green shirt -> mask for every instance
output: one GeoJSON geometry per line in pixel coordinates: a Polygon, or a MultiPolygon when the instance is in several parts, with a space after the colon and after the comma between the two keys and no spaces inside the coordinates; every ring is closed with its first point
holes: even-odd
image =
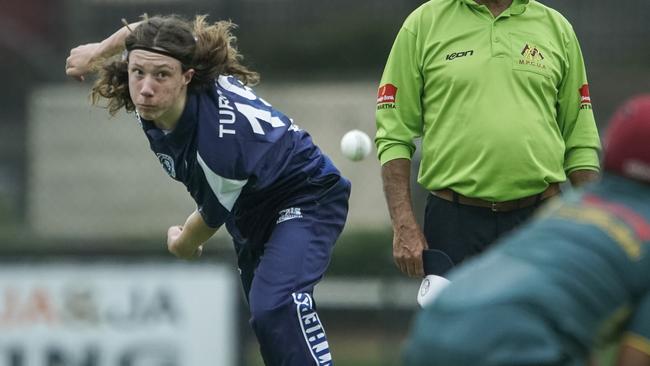
{"type": "Polygon", "coordinates": [[[414,139],[422,136],[422,158],[418,180],[427,190],[450,188],[464,195],[494,201],[503,201],[532,195],[543,191],[549,183],[566,181],[566,173],[579,169],[599,170],[598,153],[600,142],[591,107],[584,64],[578,42],[571,26],[559,13],[535,1],[517,0],[496,19],[485,6],[476,4],[473,0],[431,0],[420,7],[407,18],[396,39],[387,62],[379,90],[376,118],[377,126],[376,143],[381,164],[397,158],[411,158],[415,150],[414,139]]]}

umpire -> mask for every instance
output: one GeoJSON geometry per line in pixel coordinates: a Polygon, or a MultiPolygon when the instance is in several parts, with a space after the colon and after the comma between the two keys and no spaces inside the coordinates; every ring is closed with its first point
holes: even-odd
{"type": "Polygon", "coordinates": [[[407,18],[397,36],[387,61],[378,92],[376,117],[377,131],[375,140],[381,165],[384,189],[394,230],[393,255],[399,269],[410,276],[423,276],[422,253],[427,247],[451,264],[438,267],[435,274],[444,274],[452,265],[482,251],[499,237],[527,219],[543,201],[559,193],[559,185],[568,178],[574,187],[598,179],[600,142],[592,110],[584,63],[576,36],[569,22],[557,12],[533,0],[431,0],[418,8],[407,18]],[[419,184],[429,191],[423,231],[415,221],[409,186],[411,158],[415,153],[415,138],[422,138],[422,158],[418,178],[419,184]]]}

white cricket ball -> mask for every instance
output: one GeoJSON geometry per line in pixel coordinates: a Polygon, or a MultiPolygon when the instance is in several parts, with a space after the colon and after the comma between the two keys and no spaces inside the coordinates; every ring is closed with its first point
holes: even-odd
{"type": "Polygon", "coordinates": [[[370,154],[372,147],[372,142],[369,136],[365,132],[355,129],[346,133],[341,140],[341,150],[343,155],[347,158],[353,161],[358,161],[363,159],[370,154]]]}

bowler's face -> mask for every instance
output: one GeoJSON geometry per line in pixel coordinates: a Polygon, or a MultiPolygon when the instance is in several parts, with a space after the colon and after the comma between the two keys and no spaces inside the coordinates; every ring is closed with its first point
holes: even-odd
{"type": "Polygon", "coordinates": [[[155,121],[164,118],[166,113],[171,112],[185,92],[191,77],[183,73],[180,61],[168,56],[142,50],[135,50],[130,52],[129,57],[128,69],[129,91],[132,100],[139,115],[144,119],[155,121]]]}

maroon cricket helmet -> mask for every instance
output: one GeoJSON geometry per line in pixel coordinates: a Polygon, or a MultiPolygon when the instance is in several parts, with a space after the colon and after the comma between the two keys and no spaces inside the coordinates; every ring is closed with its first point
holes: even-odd
{"type": "Polygon", "coordinates": [[[610,121],[604,141],[604,170],[640,181],[650,183],[650,93],[632,98],[619,108],[610,121]]]}

